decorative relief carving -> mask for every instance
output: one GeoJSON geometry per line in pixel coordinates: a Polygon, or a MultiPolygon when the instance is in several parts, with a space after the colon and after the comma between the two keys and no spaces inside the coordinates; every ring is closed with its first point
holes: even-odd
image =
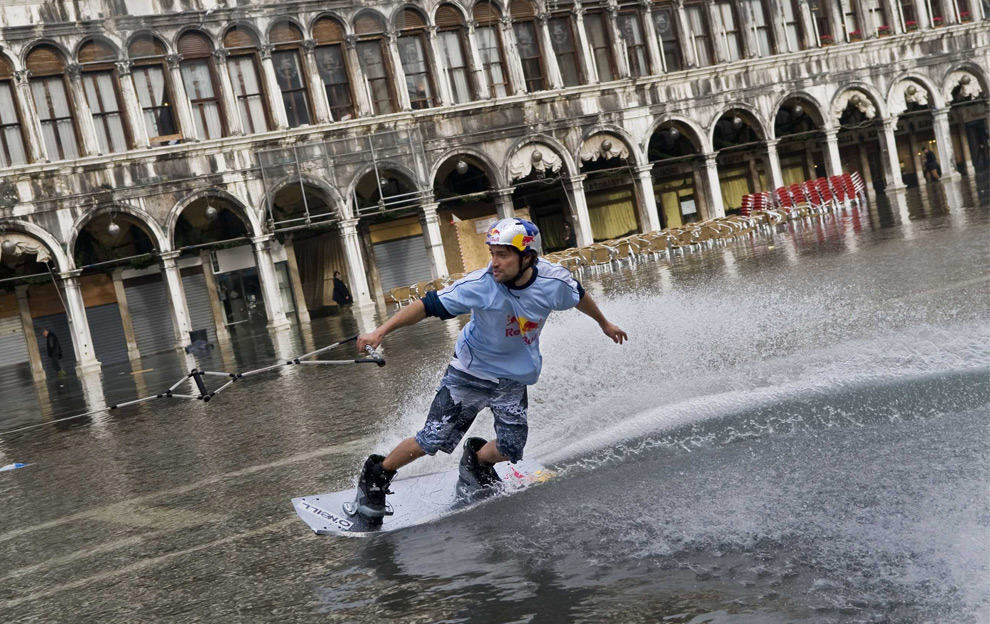
{"type": "Polygon", "coordinates": [[[529,176],[534,170],[542,174],[547,171],[556,172],[560,170],[563,163],[561,157],[552,149],[544,144],[534,143],[529,143],[520,148],[509,160],[508,166],[510,177],[513,181],[529,176]]]}
{"type": "Polygon", "coordinates": [[[907,110],[913,105],[924,107],[929,104],[929,92],[921,85],[912,81],[904,81],[892,90],[888,103],[890,116],[895,116],[899,115],[907,110]]]}
{"type": "Polygon", "coordinates": [[[861,91],[851,90],[844,93],[838,99],[833,110],[833,115],[837,122],[840,120],[847,106],[851,105],[862,113],[868,119],[874,119],[877,114],[876,108],[868,96],[861,91]]]}
{"type": "Polygon", "coordinates": [[[607,160],[613,158],[627,159],[631,154],[623,141],[612,135],[608,134],[597,134],[585,140],[581,147],[580,158],[582,162],[595,161],[602,159],[607,160]]]}
{"type": "Polygon", "coordinates": [[[950,100],[953,96],[953,91],[959,86],[958,96],[963,99],[977,99],[983,92],[982,88],[978,80],[970,72],[962,70],[958,70],[951,73],[948,78],[948,92],[945,99],[950,100]]]}

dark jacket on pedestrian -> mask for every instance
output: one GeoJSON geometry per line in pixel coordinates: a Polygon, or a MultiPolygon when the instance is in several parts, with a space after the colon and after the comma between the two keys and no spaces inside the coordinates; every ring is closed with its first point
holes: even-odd
{"type": "Polygon", "coordinates": [[[353,303],[352,295],[347,287],[341,279],[334,277],[333,280],[333,288],[332,299],[340,306],[353,303]]]}
{"type": "Polygon", "coordinates": [[[59,341],[57,337],[53,332],[49,331],[46,340],[46,347],[48,356],[53,358],[60,359],[63,357],[62,349],[59,341]]]}

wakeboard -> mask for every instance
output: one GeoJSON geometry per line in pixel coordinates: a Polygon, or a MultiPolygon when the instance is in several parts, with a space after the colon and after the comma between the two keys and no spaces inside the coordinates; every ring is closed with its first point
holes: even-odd
{"type": "Polygon", "coordinates": [[[502,491],[490,497],[470,502],[459,500],[455,491],[458,478],[458,469],[402,478],[393,481],[390,489],[394,492],[386,499],[393,513],[377,521],[370,521],[358,514],[350,515],[343,508],[355,499],[355,489],[295,498],[292,503],[298,516],[318,535],[337,535],[353,537],[363,537],[427,523],[473,507],[493,498],[508,496],[555,477],[554,473],[535,460],[523,460],[514,464],[504,463],[494,466],[503,482],[502,491]]]}

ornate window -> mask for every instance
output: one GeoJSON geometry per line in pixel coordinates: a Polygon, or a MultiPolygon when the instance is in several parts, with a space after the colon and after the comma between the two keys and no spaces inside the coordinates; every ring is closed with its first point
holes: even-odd
{"type": "Polygon", "coordinates": [[[832,15],[831,0],[809,0],[808,2],[813,18],[813,25],[816,30],[816,35],[821,44],[827,44],[834,43],[834,34],[832,28],[832,15]]]}
{"type": "Polygon", "coordinates": [[[245,29],[233,26],[224,36],[223,45],[228,54],[227,64],[240,118],[245,133],[249,134],[269,131],[270,126],[269,114],[264,102],[265,97],[259,70],[258,44],[254,35],[245,29]]]}
{"type": "Polygon", "coordinates": [[[0,165],[7,166],[26,163],[28,158],[25,148],[23,133],[17,109],[16,89],[13,78],[13,66],[0,54],[0,165]]]}
{"type": "Polygon", "coordinates": [[[190,105],[197,136],[203,139],[221,138],[225,133],[221,107],[217,95],[218,91],[212,56],[212,46],[208,38],[200,33],[190,32],[183,35],[178,41],[178,51],[182,59],[180,65],[183,82],[190,105]]]}
{"type": "Polygon", "coordinates": [[[613,61],[612,47],[607,27],[606,16],[600,11],[589,11],[584,18],[585,27],[600,82],[606,82],[616,79],[615,65],[613,61]]]}
{"type": "Polygon", "coordinates": [[[933,26],[940,26],[950,22],[951,10],[946,10],[947,8],[943,0],[929,0],[929,6],[931,10],[931,20],[933,26]]]}
{"type": "Polygon", "coordinates": [[[699,3],[685,5],[690,31],[691,43],[697,62],[699,66],[707,66],[712,64],[713,60],[711,30],[706,5],[699,3]]]}
{"type": "Polygon", "coordinates": [[[726,55],[726,60],[731,62],[742,59],[742,43],[738,16],[731,0],[719,0],[714,3],[715,13],[718,17],[720,34],[726,55]]]}
{"type": "Polygon", "coordinates": [[[679,33],[673,7],[667,3],[660,6],[654,11],[652,16],[659,41],[661,56],[665,71],[669,72],[683,69],[684,65],[681,49],[679,33]]]}
{"type": "Polygon", "coordinates": [[[344,53],[345,32],[342,24],[332,18],[327,17],[319,20],[314,24],[313,33],[317,46],[314,53],[318,70],[326,92],[331,114],[334,120],[346,120],[355,117],[355,112],[350,79],[344,53]]]}
{"type": "Polygon", "coordinates": [[[582,81],[573,20],[570,14],[570,6],[568,5],[552,15],[548,22],[551,44],[559,66],[564,85],[568,87],[579,85],[582,81]]]}
{"type": "Polygon", "coordinates": [[[443,62],[443,70],[446,75],[446,80],[455,103],[464,103],[472,100],[471,89],[468,75],[467,56],[466,28],[461,12],[453,6],[444,4],[438,8],[436,14],[436,22],[438,29],[438,40],[443,62]]]}
{"type": "Polygon", "coordinates": [[[623,39],[627,63],[631,77],[642,77],[650,74],[647,48],[642,23],[638,9],[634,7],[632,10],[626,9],[619,13],[617,23],[619,31],[623,39]]]}
{"type": "Polygon", "coordinates": [[[385,114],[395,112],[397,107],[392,85],[391,74],[386,59],[384,32],[384,24],[377,15],[367,12],[356,17],[354,25],[355,31],[359,38],[357,46],[358,60],[364,72],[366,87],[375,114],[385,114]]]}
{"type": "Polygon", "coordinates": [[[527,91],[532,92],[547,89],[548,85],[545,74],[541,48],[538,35],[535,7],[529,0],[514,0],[510,6],[510,13],[512,17],[518,52],[521,60],[527,91]]]}
{"type": "Polygon", "coordinates": [[[767,12],[769,0],[744,0],[744,4],[748,10],[747,25],[754,36],[757,49],[751,50],[751,55],[763,57],[774,54],[773,37],[767,12]]]}
{"type": "Polygon", "coordinates": [[[143,116],[148,136],[152,143],[162,143],[176,141],[182,138],[173,109],[174,102],[164,46],[155,38],[149,35],[143,35],[134,39],[129,48],[129,57],[133,62],[132,77],[138,100],[143,112],[143,116]]]}
{"type": "Polygon", "coordinates": [[[856,40],[862,37],[862,31],[860,27],[859,18],[856,5],[856,0],[839,0],[846,36],[848,40],[856,40]]]}
{"type": "Polygon", "coordinates": [[[77,158],[79,154],[77,130],[73,110],[73,104],[69,98],[63,57],[57,49],[50,46],[43,45],[35,48],[28,55],[26,65],[31,74],[30,83],[32,95],[40,122],[42,134],[49,159],[58,160],[77,158]]]}
{"type": "Polygon", "coordinates": [[[805,49],[805,35],[799,6],[796,0],[781,0],[780,6],[783,19],[783,29],[788,51],[794,52],[805,49]]]}
{"type": "Polygon", "coordinates": [[[884,0],[864,0],[863,5],[866,12],[869,16],[872,27],[872,33],[876,35],[883,34],[889,34],[890,30],[890,23],[888,22],[886,12],[884,8],[884,0]]]}
{"type": "Polygon", "coordinates": [[[505,70],[505,60],[500,28],[501,15],[497,7],[493,3],[481,1],[475,5],[473,14],[477,25],[475,30],[481,61],[489,87],[491,97],[503,97],[507,95],[509,90],[507,74],[505,70]]]}
{"type": "Polygon", "coordinates": [[[274,47],[271,56],[289,127],[295,127],[311,124],[311,113],[308,94],[306,75],[302,65],[303,57],[302,43],[304,38],[300,29],[289,22],[281,22],[272,27],[269,33],[269,41],[274,47]]]}
{"type": "Polygon", "coordinates": [[[400,30],[398,41],[399,54],[403,69],[411,105],[413,109],[423,109],[437,106],[433,77],[427,52],[426,33],[426,21],[417,10],[407,8],[402,11],[397,25],[400,30]]]}
{"type": "Polygon", "coordinates": [[[98,41],[89,41],[80,48],[77,57],[79,61],[84,92],[91,111],[101,154],[127,151],[129,144],[121,113],[122,107],[115,64],[118,55],[108,44],[98,41]]]}

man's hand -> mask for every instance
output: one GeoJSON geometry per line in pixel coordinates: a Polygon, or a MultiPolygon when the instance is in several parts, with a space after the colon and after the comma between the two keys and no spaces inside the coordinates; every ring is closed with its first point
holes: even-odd
{"type": "Polygon", "coordinates": [[[627,334],[617,326],[607,321],[600,326],[604,334],[618,344],[621,344],[628,339],[627,334]]]}
{"type": "Polygon", "coordinates": [[[368,333],[359,335],[357,339],[357,349],[360,354],[365,354],[366,350],[365,347],[369,346],[376,350],[384,338],[385,332],[383,332],[381,327],[380,327],[368,333]]]}

